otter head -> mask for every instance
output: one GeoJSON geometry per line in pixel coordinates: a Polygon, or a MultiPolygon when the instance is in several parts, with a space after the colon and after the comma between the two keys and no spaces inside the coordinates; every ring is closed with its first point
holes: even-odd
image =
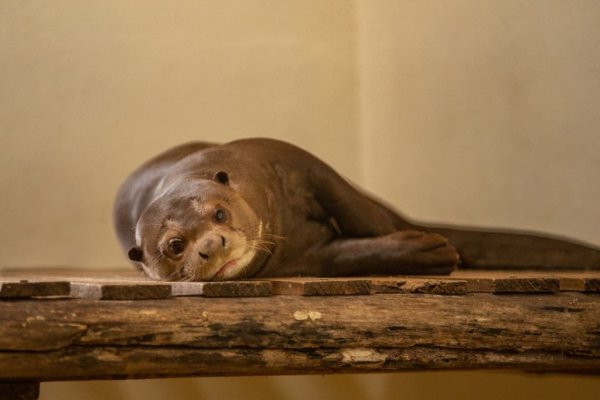
{"type": "Polygon", "coordinates": [[[261,244],[263,225],[252,208],[229,183],[229,175],[221,170],[211,179],[188,178],[174,182],[161,192],[142,214],[136,226],[136,246],[130,249],[128,254],[130,259],[141,264],[144,270],[151,278],[175,281],[201,281],[234,279],[250,275],[269,250],[261,244]]]}

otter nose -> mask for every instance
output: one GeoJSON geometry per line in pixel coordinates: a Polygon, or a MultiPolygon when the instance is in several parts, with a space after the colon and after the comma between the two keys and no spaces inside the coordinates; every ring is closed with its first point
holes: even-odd
{"type": "Polygon", "coordinates": [[[200,246],[198,250],[198,254],[202,259],[207,260],[221,249],[225,247],[226,242],[225,238],[221,235],[216,235],[213,234],[209,235],[205,235],[200,241],[200,246]]]}

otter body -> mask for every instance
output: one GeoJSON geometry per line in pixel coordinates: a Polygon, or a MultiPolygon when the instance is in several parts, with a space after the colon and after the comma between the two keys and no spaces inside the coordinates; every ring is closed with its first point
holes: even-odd
{"type": "Polygon", "coordinates": [[[325,163],[303,150],[288,143],[269,139],[245,139],[222,145],[194,143],[174,148],[145,163],[128,178],[119,191],[115,205],[115,224],[120,242],[130,259],[154,279],[202,281],[285,276],[333,276],[415,274],[449,274],[459,263],[467,267],[552,267],[600,267],[600,253],[597,249],[566,241],[523,234],[495,232],[479,232],[462,229],[420,226],[409,221],[350,185],[325,163]]]}

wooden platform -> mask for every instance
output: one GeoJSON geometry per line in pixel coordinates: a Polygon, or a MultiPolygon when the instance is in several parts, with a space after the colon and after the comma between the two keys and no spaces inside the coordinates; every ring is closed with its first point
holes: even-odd
{"type": "Polygon", "coordinates": [[[600,373],[600,272],[496,272],[458,271],[449,277],[380,277],[337,279],[282,279],[237,282],[179,283],[152,282],[129,270],[95,272],[82,270],[30,271],[4,270],[0,275],[0,388],[33,393],[24,398],[36,398],[36,384],[41,381],[193,376],[259,375],[455,369],[512,369],[541,372],[600,373]]]}

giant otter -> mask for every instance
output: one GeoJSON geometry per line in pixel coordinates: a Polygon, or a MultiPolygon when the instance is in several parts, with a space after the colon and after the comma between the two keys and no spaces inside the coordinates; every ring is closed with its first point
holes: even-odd
{"type": "Polygon", "coordinates": [[[600,268],[600,253],[598,249],[564,240],[510,232],[488,232],[420,225],[406,219],[345,181],[329,166],[311,154],[291,144],[271,139],[244,139],[225,144],[193,143],[174,148],[145,163],[128,178],[119,190],[115,205],[115,224],[119,239],[129,258],[154,279],[181,281],[227,280],[259,277],[384,275],[403,274],[448,274],[459,265],[468,268],[600,268]]]}

